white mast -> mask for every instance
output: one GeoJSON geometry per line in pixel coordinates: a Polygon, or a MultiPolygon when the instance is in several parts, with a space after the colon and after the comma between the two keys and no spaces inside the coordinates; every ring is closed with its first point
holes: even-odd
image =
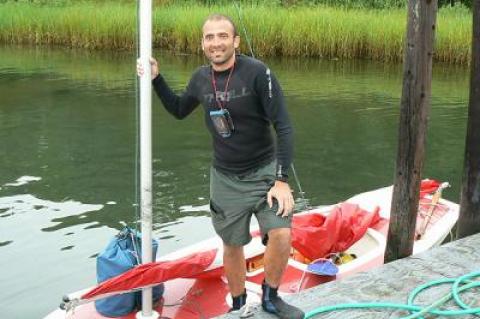
{"type": "MultiPolygon", "coordinates": [[[[151,91],[151,68],[149,60],[152,55],[152,0],[139,0],[139,5],[140,21],[139,25],[140,29],[140,60],[144,68],[144,74],[140,78],[140,187],[142,247],[142,263],[148,263],[152,261],[152,146],[151,91]]],[[[152,310],[152,288],[142,289],[142,311],[137,313],[136,317],[139,319],[155,319],[159,317],[157,313],[152,310]]]]}

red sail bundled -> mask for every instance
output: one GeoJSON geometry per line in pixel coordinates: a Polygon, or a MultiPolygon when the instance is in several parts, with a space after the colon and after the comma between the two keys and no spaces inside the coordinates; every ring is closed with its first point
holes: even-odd
{"type": "Polygon", "coordinates": [[[101,295],[109,293],[126,291],[164,282],[176,278],[191,278],[201,273],[211,265],[215,258],[217,249],[210,251],[195,253],[179,259],[171,261],[164,261],[145,264],[140,265],[116,277],[110,279],[102,283],[81,297],[83,299],[89,299],[101,295]]]}

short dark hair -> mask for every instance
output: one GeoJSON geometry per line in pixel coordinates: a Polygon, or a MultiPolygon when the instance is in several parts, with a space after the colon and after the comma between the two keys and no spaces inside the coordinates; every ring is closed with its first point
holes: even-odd
{"type": "Polygon", "coordinates": [[[232,26],[233,27],[233,31],[234,37],[238,36],[237,29],[235,24],[232,19],[228,16],[223,14],[213,13],[215,14],[210,14],[204,21],[203,25],[202,24],[202,29],[203,31],[203,27],[209,21],[216,21],[225,20],[229,22],[232,26]]]}

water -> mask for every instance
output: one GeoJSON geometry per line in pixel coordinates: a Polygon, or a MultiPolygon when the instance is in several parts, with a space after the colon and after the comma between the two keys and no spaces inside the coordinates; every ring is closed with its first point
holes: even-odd
{"type": "MultiPolygon", "coordinates": [[[[0,47],[0,256],[0,307],[3,318],[41,318],[57,306],[63,294],[91,286],[95,280],[95,257],[122,225],[136,220],[135,171],[136,130],[134,56],[130,53],[72,51],[63,49],[0,47]]],[[[392,183],[395,164],[402,66],[362,61],[333,61],[298,59],[268,59],[267,61],[282,83],[295,129],[295,164],[303,187],[312,203],[317,205],[335,203],[357,193],[392,183]]],[[[205,206],[208,202],[208,171],[211,157],[210,138],[204,128],[201,107],[185,121],[175,120],[163,110],[158,100],[154,99],[153,123],[154,215],[154,236],[160,240],[160,254],[166,253],[214,235],[205,206]]],[[[447,198],[458,202],[462,169],[467,112],[468,72],[467,68],[435,65],[424,176],[447,180],[454,186],[444,193],[447,198]]],[[[182,89],[195,67],[205,62],[202,57],[180,56],[157,52],[161,62],[161,70],[174,88],[182,89]]]]}

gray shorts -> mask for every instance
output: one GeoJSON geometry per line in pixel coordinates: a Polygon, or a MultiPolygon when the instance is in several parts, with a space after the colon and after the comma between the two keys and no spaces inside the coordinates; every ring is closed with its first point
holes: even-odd
{"type": "Polygon", "coordinates": [[[274,184],[275,180],[275,172],[276,164],[273,162],[261,167],[257,170],[242,176],[223,173],[212,167],[210,173],[210,209],[214,228],[216,232],[222,239],[225,244],[235,246],[242,246],[248,244],[252,238],[250,234],[250,223],[252,215],[255,214],[259,224],[262,237],[265,243],[266,236],[270,230],[280,228],[291,228],[291,215],[287,217],[276,216],[278,208],[275,200],[272,208],[269,208],[266,199],[267,193],[274,184]]]}

